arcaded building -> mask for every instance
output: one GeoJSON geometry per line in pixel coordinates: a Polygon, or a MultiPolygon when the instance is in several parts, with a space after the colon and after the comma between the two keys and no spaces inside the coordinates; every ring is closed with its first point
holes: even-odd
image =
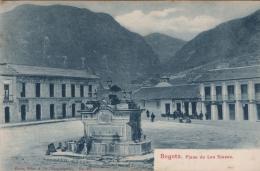
{"type": "Polygon", "coordinates": [[[260,66],[247,66],[245,67],[241,67],[221,69],[217,69],[211,70],[205,74],[201,75],[203,76],[194,82],[200,83],[200,92],[202,103],[202,112],[208,115],[209,119],[214,120],[231,120],[242,121],[247,120],[252,121],[256,121],[260,120],[260,66]]]}
{"type": "Polygon", "coordinates": [[[20,65],[8,64],[0,64],[0,86],[2,90],[0,92],[0,124],[7,123],[12,123],[30,121],[36,121],[52,119],[59,119],[64,118],[79,117],[80,115],[77,111],[85,108],[86,103],[89,101],[95,100],[97,95],[98,82],[99,78],[97,76],[89,74],[84,70],[63,69],[57,68],[41,67],[20,65]]]}
{"type": "Polygon", "coordinates": [[[160,116],[162,114],[168,113],[172,114],[176,109],[187,114],[192,115],[196,112],[197,114],[202,113],[203,115],[203,119],[212,120],[256,121],[260,121],[260,65],[256,66],[249,66],[230,68],[213,69],[202,73],[193,73],[193,77],[184,84],[178,83],[178,85],[170,84],[169,78],[163,78],[159,84],[153,87],[146,87],[142,88],[133,95],[141,108],[151,111],[160,116]]]}

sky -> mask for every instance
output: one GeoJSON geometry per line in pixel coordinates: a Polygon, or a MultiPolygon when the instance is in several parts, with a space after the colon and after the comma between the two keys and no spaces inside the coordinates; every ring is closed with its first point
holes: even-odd
{"type": "Polygon", "coordinates": [[[194,2],[188,1],[170,2],[172,1],[150,2],[126,1],[112,2],[98,2],[93,1],[89,2],[75,1],[65,1],[61,2],[57,1],[51,2],[41,2],[39,1],[35,2],[25,1],[13,2],[9,1],[1,4],[0,12],[4,12],[10,10],[18,5],[26,3],[43,5],[58,4],[70,5],[82,8],[86,8],[95,12],[102,12],[107,13],[114,17],[117,22],[131,31],[136,32],[144,36],[156,32],[162,33],[174,37],[185,40],[190,40],[203,31],[211,29],[221,23],[234,19],[246,16],[260,9],[260,2],[254,1],[246,2],[232,1],[228,2],[218,1],[213,1],[203,2],[198,1],[194,2]]]}

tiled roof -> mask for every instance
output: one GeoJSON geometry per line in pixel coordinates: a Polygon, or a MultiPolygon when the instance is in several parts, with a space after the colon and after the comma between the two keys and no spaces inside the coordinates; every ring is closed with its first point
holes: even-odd
{"type": "Polygon", "coordinates": [[[142,88],[135,93],[134,92],[133,99],[138,100],[146,100],[165,99],[186,99],[199,98],[199,89],[198,85],[177,85],[179,86],[163,87],[158,87],[142,88]]]}
{"type": "Polygon", "coordinates": [[[260,66],[258,65],[254,66],[249,66],[232,68],[220,69],[209,70],[207,73],[203,74],[200,78],[193,82],[204,82],[217,81],[232,80],[245,79],[256,78],[260,78],[260,66]]]}
{"type": "Polygon", "coordinates": [[[97,76],[87,73],[87,71],[83,70],[68,69],[56,68],[45,67],[33,66],[20,65],[10,64],[1,64],[0,67],[0,74],[3,75],[16,75],[37,76],[43,76],[62,77],[81,78],[95,79],[99,78],[97,76]]]}

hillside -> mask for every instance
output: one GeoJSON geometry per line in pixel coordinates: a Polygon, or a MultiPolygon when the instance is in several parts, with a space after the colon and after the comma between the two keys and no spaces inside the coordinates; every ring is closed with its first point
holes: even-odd
{"type": "Polygon", "coordinates": [[[142,36],[127,30],[114,20],[110,15],[102,13],[96,13],[88,10],[75,7],[58,5],[47,6],[25,5],[21,5],[12,10],[1,15],[1,60],[3,62],[32,65],[69,68],[76,68],[87,69],[99,75],[105,80],[113,77],[113,81],[125,84],[132,80],[141,79],[148,77],[154,73],[159,63],[157,56],[149,45],[145,41],[142,36]]]}
{"type": "Polygon", "coordinates": [[[152,48],[159,58],[159,59],[162,64],[166,64],[175,54],[186,42],[186,41],[171,37],[170,36],[159,33],[153,33],[144,37],[146,41],[152,48]]]}
{"type": "Polygon", "coordinates": [[[260,9],[254,13],[246,17],[230,21],[223,23],[212,29],[201,33],[193,39],[185,44],[177,53],[173,56],[168,65],[169,72],[183,71],[187,69],[204,65],[209,65],[215,63],[214,67],[219,65],[232,66],[247,65],[250,63],[259,63],[260,56],[258,55],[260,51],[260,9]]]}

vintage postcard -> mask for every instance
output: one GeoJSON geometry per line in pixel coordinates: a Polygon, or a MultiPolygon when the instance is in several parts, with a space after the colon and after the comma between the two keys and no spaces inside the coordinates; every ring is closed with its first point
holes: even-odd
{"type": "Polygon", "coordinates": [[[119,1],[5,1],[0,3],[0,171],[164,171],[260,171],[260,15],[260,1],[119,1]]]}

